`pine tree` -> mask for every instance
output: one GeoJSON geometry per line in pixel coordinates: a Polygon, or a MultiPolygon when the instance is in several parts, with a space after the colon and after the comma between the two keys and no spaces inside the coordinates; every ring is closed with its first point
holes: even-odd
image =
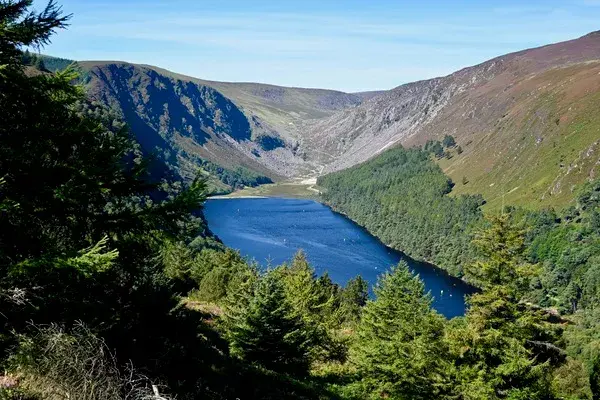
{"type": "Polygon", "coordinates": [[[469,310],[464,320],[458,321],[450,326],[446,332],[446,341],[450,349],[449,360],[455,359],[456,371],[452,391],[457,398],[466,398],[476,400],[501,399],[553,399],[549,383],[553,370],[563,359],[562,351],[553,344],[557,337],[551,326],[545,322],[543,313],[530,311],[516,302],[502,288],[494,288],[472,296],[469,302],[469,310]]]}
{"type": "Polygon", "coordinates": [[[317,284],[317,279],[313,268],[309,263],[304,252],[300,249],[294,257],[291,264],[281,271],[287,297],[294,310],[299,316],[308,321],[323,321],[327,313],[328,309],[333,304],[333,295],[327,296],[320,288],[317,284]]]}
{"type": "Polygon", "coordinates": [[[456,142],[453,136],[449,135],[445,135],[445,136],[442,143],[444,147],[449,148],[454,147],[456,144],[456,142]]]}
{"type": "Polygon", "coordinates": [[[44,61],[42,57],[38,56],[35,60],[34,65],[38,70],[44,72],[48,72],[45,65],[44,61]]]}
{"type": "Polygon", "coordinates": [[[430,145],[430,146],[428,150],[432,153],[438,158],[441,158],[444,154],[444,149],[442,145],[439,141],[437,141],[430,145]]]}
{"type": "Polygon", "coordinates": [[[326,282],[326,277],[317,279],[314,269],[309,263],[303,251],[299,251],[295,256],[290,265],[284,265],[275,271],[281,278],[284,287],[286,299],[291,306],[294,314],[305,323],[310,341],[310,360],[323,360],[344,357],[339,354],[345,353],[332,335],[332,331],[338,326],[340,318],[339,311],[339,306],[336,301],[338,292],[333,287],[332,282],[326,282]]]}
{"type": "Polygon", "coordinates": [[[340,294],[341,290],[339,286],[333,282],[327,271],[326,271],[315,280],[315,290],[318,294],[319,299],[318,303],[325,305],[319,311],[319,313],[323,319],[327,323],[336,327],[339,323],[340,294]]]}
{"type": "Polygon", "coordinates": [[[453,324],[447,329],[446,336],[452,357],[456,360],[457,369],[455,373],[457,377],[453,390],[455,396],[474,400],[495,399],[553,399],[550,382],[552,370],[564,360],[564,352],[555,345],[558,333],[556,328],[547,322],[547,317],[543,311],[531,308],[520,300],[520,296],[534,267],[523,262],[524,231],[512,225],[508,214],[490,217],[489,226],[477,233],[474,241],[482,259],[467,269],[467,276],[478,283],[483,290],[469,298],[469,309],[465,318],[453,324]]]}
{"type": "Polygon", "coordinates": [[[33,60],[33,58],[29,50],[27,50],[23,53],[22,58],[22,64],[25,65],[31,65],[33,60]]]}
{"type": "Polygon", "coordinates": [[[354,323],[359,320],[362,309],[366,304],[368,299],[368,284],[360,275],[348,281],[341,293],[341,307],[344,319],[354,323]]]}
{"type": "Polygon", "coordinates": [[[372,398],[427,399],[437,398],[444,392],[446,383],[443,374],[443,353],[440,340],[443,332],[443,318],[430,309],[432,299],[425,291],[422,281],[411,273],[406,263],[402,262],[381,277],[375,288],[376,300],[368,302],[363,311],[361,320],[357,329],[356,342],[351,349],[351,361],[357,368],[365,394],[369,394],[372,398]]]}
{"type": "Polygon", "coordinates": [[[473,242],[479,253],[481,259],[472,265],[467,267],[465,272],[468,278],[482,288],[503,287],[516,293],[526,288],[531,277],[535,276],[539,271],[537,266],[524,262],[523,258],[525,231],[512,224],[509,213],[501,215],[488,217],[489,226],[476,232],[473,242]]]}
{"type": "Polygon", "coordinates": [[[61,10],[54,1],[49,1],[46,7],[39,13],[29,11],[33,1],[31,0],[3,0],[0,4],[0,27],[1,31],[0,40],[0,65],[19,65],[22,57],[21,48],[27,46],[40,47],[49,43],[49,40],[56,30],[66,27],[70,15],[62,15],[61,10]]]}
{"type": "Polygon", "coordinates": [[[308,340],[305,326],[301,318],[295,314],[286,299],[283,286],[277,275],[272,272],[262,277],[256,284],[245,308],[236,310],[230,310],[226,318],[227,335],[229,339],[232,354],[249,363],[258,365],[274,371],[300,376],[306,375],[309,363],[308,354],[308,340]]]}

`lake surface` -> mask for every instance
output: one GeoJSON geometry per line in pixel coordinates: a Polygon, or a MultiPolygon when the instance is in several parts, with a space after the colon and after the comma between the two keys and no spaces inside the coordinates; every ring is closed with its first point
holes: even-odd
{"type": "Polygon", "coordinates": [[[309,200],[273,198],[249,199],[209,199],[205,205],[205,213],[210,229],[229,247],[240,250],[241,254],[255,260],[263,266],[274,266],[290,260],[299,249],[303,249],[317,274],[327,271],[334,282],[343,286],[351,278],[360,275],[371,285],[375,284],[377,276],[404,259],[415,273],[419,274],[426,287],[434,297],[433,307],[448,318],[465,314],[464,296],[474,292],[473,288],[432,265],[415,261],[403,254],[387,247],[361,227],[342,215],[317,202],[309,200]]]}

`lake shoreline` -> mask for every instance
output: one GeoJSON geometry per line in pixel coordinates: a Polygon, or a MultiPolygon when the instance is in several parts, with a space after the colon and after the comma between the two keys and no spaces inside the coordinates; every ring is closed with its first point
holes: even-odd
{"type": "Polygon", "coordinates": [[[446,269],[435,264],[429,260],[415,257],[382,241],[378,236],[374,234],[365,227],[360,224],[343,212],[337,210],[328,204],[324,202],[316,201],[328,208],[334,213],[338,214],[346,218],[353,223],[358,227],[379,241],[382,245],[391,250],[397,252],[410,259],[414,261],[419,263],[424,264],[442,272],[448,276],[452,278],[457,279],[470,286],[475,289],[479,289],[474,285],[470,282],[466,281],[463,277],[456,276],[452,274],[446,269]]]}
{"type": "Polygon", "coordinates": [[[225,195],[216,195],[214,196],[210,196],[205,199],[208,200],[222,200],[243,199],[261,199],[270,198],[266,196],[250,195],[233,196],[225,195]]]}
{"type": "MultiPolygon", "coordinates": [[[[433,263],[432,261],[418,257],[415,257],[382,241],[381,239],[341,210],[337,210],[327,203],[314,198],[303,198],[306,200],[314,201],[326,207],[332,212],[342,216],[350,221],[359,228],[377,240],[382,245],[392,251],[396,252],[409,259],[415,262],[423,264],[440,271],[441,272],[452,278],[457,279],[475,289],[480,290],[473,283],[468,281],[461,277],[451,274],[448,270],[433,263]]],[[[250,195],[246,196],[229,197],[225,196],[214,196],[206,199],[222,200],[241,199],[270,199],[293,200],[297,200],[300,198],[294,197],[272,196],[253,196],[250,195]]]]}
{"type": "Polygon", "coordinates": [[[320,193],[315,187],[314,179],[310,180],[296,181],[285,181],[268,184],[265,184],[254,187],[246,187],[242,189],[239,189],[227,194],[217,195],[212,196],[208,198],[283,198],[306,199],[317,200],[320,193]]]}
{"type": "MultiPolygon", "coordinates": [[[[255,197],[235,198],[227,197],[226,200],[237,199],[239,203],[214,201],[209,203],[208,217],[209,227],[227,246],[240,250],[242,254],[254,258],[260,265],[267,258],[276,257],[271,265],[277,265],[290,260],[298,249],[304,249],[310,258],[314,258],[314,265],[318,274],[329,273],[338,284],[342,285],[355,274],[360,275],[374,285],[380,275],[402,260],[406,261],[410,269],[428,283],[428,289],[437,302],[447,303],[444,311],[438,310],[447,317],[448,307],[456,307],[457,294],[469,295],[477,291],[476,287],[429,262],[413,258],[409,255],[384,243],[364,227],[346,215],[333,209],[327,204],[311,199],[302,199],[282,197],[255,197]]],[[[459,314],[451,312],[449,318],[464,314],[459,314]]]]}

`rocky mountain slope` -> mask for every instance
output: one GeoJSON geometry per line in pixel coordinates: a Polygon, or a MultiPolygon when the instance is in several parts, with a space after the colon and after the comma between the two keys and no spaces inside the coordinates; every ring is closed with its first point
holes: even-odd
{"type": "Polygon", "coordinates": [[[468,181],[455,187],[456,192],[482,193],[494,205],[502,202],[540,206],[547,204],[562,204],[570,202],[575,185],[596,174],[600,155],[600,101],[600,33],[593,33],[578,39],[502,56],[444,77],[403,85],[367,100],[359,106],[320,120],[307,121],[304,126],[305,138],[316,150],[310,156],[326,165],[325,172],[346,168],[369,158],[394,145],[420,145],[430,139],[440,139],[447,134],[454,135],[464,152],[440,163],[455,182],[468,181]]]}
{"type": "Polygon", "coordinates": [[[403,85],[388,91],[351,94],[328,90],[279,87],[267,84],[214,82],[181,75],[155,67],[117,62],[81,62],[91,97],[120,111],[147,150],[157,153],[176,171],[189,178],[202,162],[208,161],[228,169],[243,168],[276,180],[312,176],[349,167],[366,160],[395,145],[414,146],[448,135],[454,136],[463,151],[439,162],[456,183],[455,193],[482,193],[492,206],[504,203],[540,206],[569,203],[578,184],[597,174],[600,148],[600,33],[592,33],[578,39],[505,55],[443,77],[403,85]]]}
{"type": "Polygon", "coordinates": [[[184,177],[191,177],[201,161],[206,160],[229,169],[241,167],[275,179],[281,179],[309,173],[315,168],[299,149],[302,137],[298,129],[302,121],[330,116],[336,111],[356,106],[368,97],[327,90],[315,89],[287,88],[264,84],[211,82],[181,75],[155,67],[118,62],[79,62],[86,75],[86,83],[90,97],[119,111],[132,128],[143,148],[160,156],[184,177]]]}

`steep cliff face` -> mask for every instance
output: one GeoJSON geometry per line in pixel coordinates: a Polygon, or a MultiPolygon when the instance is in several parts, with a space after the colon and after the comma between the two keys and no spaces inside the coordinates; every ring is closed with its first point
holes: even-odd
{"type": "Polygon", "coordinates": [[[252,133],[249,121],[235,104],[216,90],[206,86],[169,78],[149,68],[123,63],[100,63],[96,64],[80,63],[87,70],[89,95],[93,100],[101,102],[120,112],[131,128],[142,147],[146,152],[155,154],[183,176],[189,178],[197,168],[196,164],[200,158],[209,160],[217,158],[213,154],[225,153],[236,157],[223,157],[222,162],[226,167],[243,166],[264,173],[270,172],[247,154],[252,150],[244,151],[249,145],[252,133]]]}
{"type": "Polygon", "coordinates": [[[315,167],[298,148],[302,136],[298,128],[302,121],[331,115],[336,111],[360,104],[368,95],[354,95],[341,92],[317,89],[287,88],[264,84],[211,82],[181,75],[155,67],[118,62],[79,62],[86,74],[88,91],[92,100],[101,102],[120,112],[145,150],[158,155],[175,171],[187,178],[193,174],[201,160],[208,160],[230,169],[240,166],[277,179],[310,173],[315,167]]]}

